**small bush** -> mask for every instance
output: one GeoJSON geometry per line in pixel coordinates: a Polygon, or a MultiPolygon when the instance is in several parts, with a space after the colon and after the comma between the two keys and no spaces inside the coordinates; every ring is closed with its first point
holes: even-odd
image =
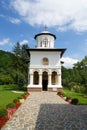
{"type": "Polygon", "coordinates": [[[14,103],[10,103],[5,107],[10,108],[14,108],[15,107],[14,103]]]}
{"type": "Polygon", "coordinates": [[[58,91],[57,94],[63,94],[63,92],[62,91],[58,91]]]}
{"type": "Polygon", "coordinates": [[[56,93],[59,95],[62,95],[64,98],[66,96],[64,92],[60,91],[56,93]]]}
{"type": "Polygon", "coordinates": [[[21,96],[17,98],[19,99],[18,100],[22,99],[24,97],[21,96]]]}
{"type": "Polygon", "coordinates": [[[70,98],[71,100],[71,97],[67,97],[66,100],[67,102],[70,98]]]}
{"type": "Polygon", "coordinates": [[[0,109],[0,117],[3,117],[7,115],[7,110],[5,109],[0,109]]]}
{"type": "Polygon", "coordinates": [[[19,102],[19,99],[14,99],[13,101],[14,103],[19,102]]]}
{"type": "Polygon", "coordinates": [[[85,87],[81,86],[77,86],[75,89],[75,92],[82,93],[86,92],[85,91],[85,87]]]}
{"type": "Polygon", "coordinates": [[[73,98],[75,99],[72,99],[71,104],[76,105],[78,104],[79,100],[77,98],[73,98]]]}
{"type": "Polygon", "coordinates": [[[70,90],[73,90],[76,85],[76,83],[74,82],[70,82],[68,85],[70,90]]]}

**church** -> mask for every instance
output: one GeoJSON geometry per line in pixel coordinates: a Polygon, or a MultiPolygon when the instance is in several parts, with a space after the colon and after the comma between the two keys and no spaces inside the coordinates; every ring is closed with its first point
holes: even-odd
{"type": "Polygon", "coordinates": [[[34,39],[36,40],[36,47],[34,48],[28,48],[27,50],[29,57],[30,55],[30,60],[28,76],[28,85],[27,87],[29,92],[33,92],[48,91],[57,91],[62,89],[61,68],[62,63],[61,62],[61,58],[63,55],[66,49],[65,48],[59,49],[61,48],[55,48],[54,46],[56,38],[57,37],[53,34],[49,32],[45,29],[44,31],[40,33],[35,35],[34,39]]]}

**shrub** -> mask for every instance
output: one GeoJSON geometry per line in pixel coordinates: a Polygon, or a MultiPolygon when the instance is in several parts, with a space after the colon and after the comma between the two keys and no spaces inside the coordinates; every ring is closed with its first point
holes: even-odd
{"type": "Polygon", "coordinates": [[[71,104],[72,100],[72,98],[71,97],[67,97],[66,100],[67,102],[71,104]]]}
{"type": "Polygon", "coordinates": [[[19,99],[14,99],[13,101],[14,103],[19,102],[19,99]]]}
{"type": "Polygon", "coordinates": [[[75,91],[76,92],[80,93],[84,93],[85,91],[85,87],[81,86],[76,86],[75,91]]]}
{"type": "Polygon", "coordinates": [[[5,107],[10,108],[14,108],[15,107],[14,103],[10,103],[5,107]]]}
{"type": "Polygon", "coordinates": [[[56,93],[59,95],[62,95],[64,98],[66,96],[64,92],[60,91],[56,93]]]}
{"type": "Polygon", "coordinates": [[[71,100],[71,97],[67,97],[66,100],[67,102],[70,98],[71,100]]]}
{"type": "Polygon", "coordinates": [[[0,84],[8,84],[13,83],[13,80],[11,76],[9,74],[8,76],[4,75],[0,75],[0,84]]]}
{"type": "Polygon", "coordinates": [[[0,117],[3,117],[7,115],[7,110],[5,109],[0,109],[0,117]]]}
{"type": "Polygon", "coordinates": [[[63,92],[62,91],[58,91],[57,94],[63,94],[63,92]]]}
{"type": "Polygon", "coordinates": [[[76,82],[70,82],[68,85],[70,90],[74,91],[75,88],[77,84],[76,82]]]}
{"type": "Polygon", "coordinates": [[[21,96],[17,98],[19,99],[18,100],[22,99],[24,97],[21,96]]]}
{"type": "Polygon", "coordinates": [[[71,104],[77,105],[79,101],[77,98],[73,98],[75,99],[72,99],[71,104]]]}

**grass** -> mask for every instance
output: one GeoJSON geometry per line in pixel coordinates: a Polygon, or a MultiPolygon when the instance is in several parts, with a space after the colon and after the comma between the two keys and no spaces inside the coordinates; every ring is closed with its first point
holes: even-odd
{"type": "Polygon", "coordinates": [[[63,89],[66,96],[69,97],[74,98],[78,98],[79,102],[79,104],[86,105],[87,105],[87,98],[84,97],[84,94],[80,93],[73,92],[69,90],[64,88],[65,89],[63,89]]]}
{"type": "Polygon", "coordinates": [[[21,93],[14,93],[12,92],[13,90],[20,91],[19,87],[16,85],[0,85],[0,108],[6,108],[6,105],[13,102],[13,100],[21,96],[23,94],[21,93]]]}

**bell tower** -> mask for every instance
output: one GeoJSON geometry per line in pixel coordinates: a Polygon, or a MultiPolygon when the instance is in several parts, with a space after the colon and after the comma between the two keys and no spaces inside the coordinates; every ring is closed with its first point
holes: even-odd
{"type": "Polygon", "coordinates": [[[50,48],[48,49],[52,48],[50,49],[54,48],[54,42],[56,38],[57,37],[53,34],[52,34],[46,30],[46,28],[45,26],[45,30],[42,32],[36,35],[34,36],[36,37],[34,37],[37,43],[37,48],[44,48],[42,49],[50,48]]]}

